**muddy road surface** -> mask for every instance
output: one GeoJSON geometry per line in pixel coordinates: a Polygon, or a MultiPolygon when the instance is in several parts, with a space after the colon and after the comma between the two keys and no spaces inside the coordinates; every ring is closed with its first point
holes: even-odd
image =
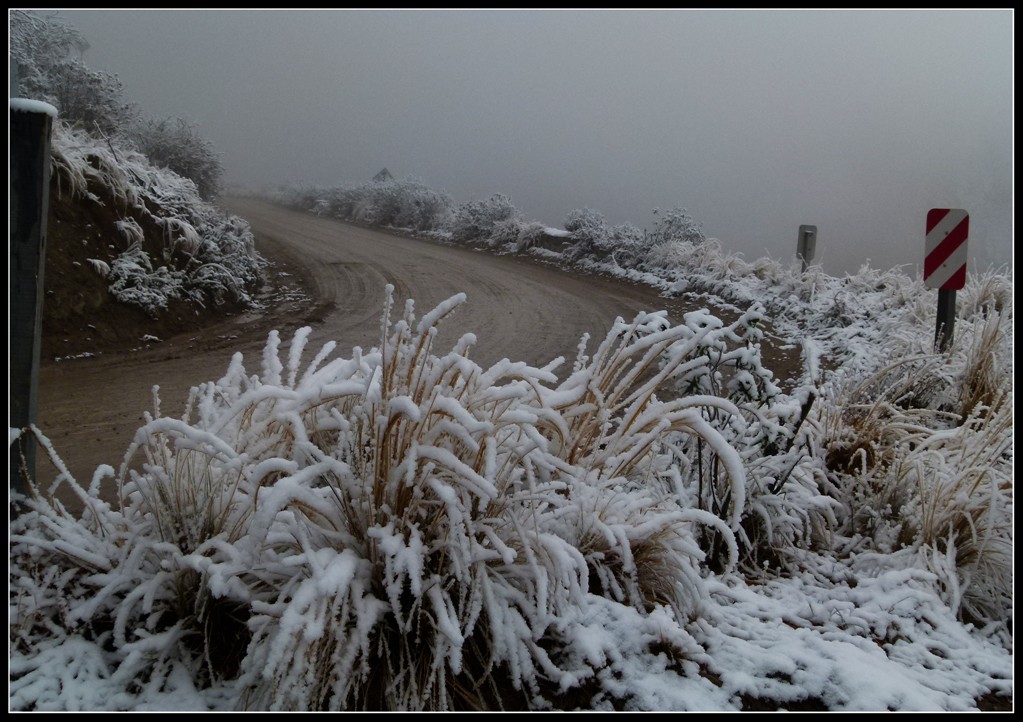
{"type": "MultiPolygon", "coordinates": [[[[38,423],[79,483],[87,484],[100,463],[118,468],[145,412],[153,410],[153,385],[158,385],[163,415],[181,416],[191,386],[222,377],[234,352],[242,352],[248,373],[259,372],[262,347],[270,330],[281,331],[283,356],[294,330],[305,325],[313,327],[306,360],[328,339],[338,342],[336,354],[348,356],[353,346],[378,346],[386,284],[394,285],[398,312],[407,298],[415,299],[418,316],[456,293],[465,292],[468,300],[444,324],[438,350],[470,331],[478,337],[471,356],[484,366],[504,358],[543,365],[559,355],[567,358],[560,372],[568,373],[582,334],[589,333],[593,343],[603,337],[618,316],[630,319],[641,310],[667,310],[673,322],[695,306],[679,299],[664,299],[652,288],[605,277],[567,271],[530,257],[498,255],[475,249],[398,236],[247,199],[231,199],[224,206],[250,221],[259,251],[273,263],[271,282],[261,296],[262,309],[236,315],[176,337],[140,342],[139,348],[56,362],[45,360],[41,372],[38,423]]],[[[57,475],[41,453],[37,463],[43,487],[57,475]]],[[[798,352],[789,351],[774,364],[796,368],[798,352]]]]}

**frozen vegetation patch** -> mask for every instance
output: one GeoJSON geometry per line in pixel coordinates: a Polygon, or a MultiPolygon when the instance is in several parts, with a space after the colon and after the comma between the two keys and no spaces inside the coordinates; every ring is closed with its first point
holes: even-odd
{"type": "MultiPolygon", "coordinates": [[[[752,675],[750,685],[731,683],[712,672],[733,703],[787,702],[841,709],[911,708],[960,709],[986,694],[1011,695],[1012,613],[1013,324],[1012,273],[1006,269],[971,274],[957,298],[955,341],[945,353],[934,352],[936,292],[898,269],[883,271],[866,267],[842,278],[766,258],[750,261],[725,251],[680,208],[662,214],[653,234],[609,225],[599,212],[584,208],[570,214],[555,244],[526,244],[543,258],[654,285],[665,292],[734,308],[741,320],[697,345],[706,364],[671,381],[671,395],[702,395],[729,400],[735,412],[706,407],[699,414],[741,458],[746,479],[739,523],[729,539],[711,524],[696,530],[707,570],[722,575],[730,553],[737,554],[744,585],[770,597],[791,589],[788,581],[831,557],[848,572],[850,590],[867,578],[903,571],[928,590],[913,609],[896,607],[894,621],[876,623],[879,629],[913,629],[920,637],[905,647],[901,631],[886,632],[920,667],[910,677],[929,678],[937,656],[982,672],[940,677],[926,691],[902,694],[898,684],[877,699],[864,696],[866,684],[773,685],[763,681],[782,672],[739,666],[752,675]],[[787,343],[802,346],[804,365],[784,394],[759,355],[766,321],[787,343]],[[955,619],[957,641],[930,642],[940,619],[955,619]],[[976,642],[983,661],[967,662],[960,632],[976,642]]],[[[717,450],[697,437],[680,440],[667,468],[677,497],[687,507],[721,519],[735,513],[738,506],[717,450]]],[[[861,604],[823,579],[824,594],[861,604]]],[[[881,646],[891,660],[890,647],[876,634],[868,643],[881,646]]],[[[841,646],[814,647],[834,659],[841,646]]],[[[838,640],[852,629],[828,630],[838,640]]],[[[523,249],[506,240],[503,251],[523,249]]]]}
{"type": "Polygon", "coordinates": [[[687,326],[670,327],[660,313],[617,324],[592,356],[581,356],[562,382],[552,371],[505,361],[485,370],[468,359],[471,335],[439,354],[432,345],[438,323],[465,299],[456,296],[416,321],[411,302],[394,322],[386,309],[381,347],[348,359],[331,358],[332,343],[303,364],[306,328],[297,333],[283,359],[276,333],[270,335],[257,376],[247,374],[239,354],[222,380],[195,388],[184,418],[152,417],[138,433],[117,478],[119,504],[109,505],[98,497],[114,470],[101,467],[87,490],[64,477],[87,507],[81,519],[72,518],[43,495],[30,500],[14,531],[13,630],[19,667],[14,684],[21,707],[37,708],[33,690],[51,689],[39,679],[37,655],[70,634],[104,661],[92,674],[130,686],[144,681],[163,691],[184,669],[195,688],[235,685],[235,705],[265,709],[552,707],[560,694],[589,683],[597,694],[607,661],[577,629],[592,607],[610,603],[624,614],[660,619],[630,645],[636,653],[655,644],[677,654],[692,643],[681,627],[705,597],[695,528],[713,525],[733,549],[745,481],[740,459],[698,413],[706,405],[733,414],[730,403],[705,396],[662,402],[654,394],[661,383],[694,365],[693,350],[715,328],[700,317],[687,326]],[[736,505],[723,519],[681,505],[664,471],[672,438],[697,435],[724,456],[736,505]],[[665,366],[648,378],[643,373],[660,358],[665,366]]]}
{"type": "Polygon", "coordinates": [[[108,280],[110,294],[119,301],[142,309],[156,316],[174,299],[183,299],[202,305],[218,305],[226,301],[250,303],[249,289],[255,284],[265,263],[256,252],[250,227],[243,219],[225,214],[199,196],[195,183],[165,168],[156,167],[142,154],[103,142],[86,133],[59,123],[52,140],[52,162],[57,192],[107,206],[107,210],[120,218],[114,223],[119,236],[111,260],[89,259],[94,270],[108,280]]]}
{"type": "Polygon", "coordinates": [[[243,220],[225,215],[209,202],[217,195],[223,170],[218,153],[193,124],[180,119],[157,119],[141,116],[135,105],[124,100],[122,84],[115,74],[89,69],[80,57],[89,45],[84,36],[56,14],[16,9],[9,10],[10,37],[9,57],[17,66],[17,92],[55,106],[57,115],[51,146],[53,176],[58,196],[79,199],[89,215],[96,215],[96,206],[105,206],[102,231],[111,237],[90,252],[105,257],[88,259],[92,269],[107,280],[112,296],[156,316],[175,298],[203,305],[250,301],[248,293],[264,263],[255,252],[251,230],[243,220]]]}
{"type": "MultiPolygon", "coordinates": [[[[506,360],[485,369],[471,360],[472,334],[443,350],[435,345],[438,325],[466,299],[457,295],[417,320],[411,300],[399,312],[386,302],[379,347],[338,358],[330,342],[308,358],[304,328],[285,347],[274,331],[255,367],[237,354],[222,379],[195,387],[183,416],[165,416],[157,403],[117,469],[102,465],[87,484],[71,479],[43,434],[31,429],[85,509],[69,515],[47,490],[34,490],[11,529],[11,702],[14,709],[253,709],[278,710],[557,709],[720,710],[767,706],[856,710],[966,710],[984,695],[1012,695],[1012,462],[1010,302],[993,282],[965,294],[961,341],[949,355],[908,355],[850,386],[839,373],[823,382],[818,345],[806,343],[807,375],[816,379],[783,394],[759,356],[763,310],[755,307],[729,325],[701,310],[673,327],[660,312],[618,322],[594,348],[582,340],[577,357],[559,376],[560,359],[540,369],[506,360]],[[960,395],[934,394],[929,378],[962,379],[960,395]]],[[[907,331],[885,348],[911,350],[918,340],[907,331]]]]}

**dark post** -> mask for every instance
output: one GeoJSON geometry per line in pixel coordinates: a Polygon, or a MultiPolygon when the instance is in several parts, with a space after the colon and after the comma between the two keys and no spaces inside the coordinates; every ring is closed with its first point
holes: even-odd
{"type": "Polygon", "coordinates": [[[942,353],[948,350],[954,337],[956,291],[942,288],[938,292],[938,298],[935,337],[935,345],[937,352],[942,353]]]}
{"type": "MultiPolygon", "coordinates": [[[[36,421],[43,291],[46,228],[50,171],[50,148],[52,107],[35,101],[12,99],[10,110],[9,208],[10,212],[10,428],[24,428],[36,421]]],[[[32,436],[24,435],[10,447],[10,481],[12,489],[23,494],[27,492],[26,478],[34,479],[35,445],[32,436]],[[23,457],[27,467],[22,467],[23,457]]]]}
{"type": "Polygon", "coordinates": [[[801,262],[801,273],[805,273],[814,256],[816,243],[817,227],[813,225],[804,225],[799,226],[797,246],[797,256],[801,262]]]}

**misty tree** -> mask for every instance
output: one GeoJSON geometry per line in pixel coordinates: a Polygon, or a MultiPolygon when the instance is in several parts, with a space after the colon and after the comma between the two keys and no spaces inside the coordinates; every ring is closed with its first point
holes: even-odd
{"type": "Polygon", "coordinates": [[[642,256],[648,248],[648,238],[642,229],[630,223],[625,223],[611,227],[608,232],[612,248],[612,259],[620,265],[629,266],[635,265],[641,260],[642,256]]]}
{"type": "Polygon", "coordinates": [[[80,57],[89,46],[81,32],[55,15],[15,9],[9,12],[10,28],[10,58],[17,62],[19,95],[51,103],[56,107],[62,120],[87,132],[128,142],[153,162],[193,181],[203,199],[212,199],[217,195],[223,169],[219,157],[210,143],[199,135],[194,125],[180,119],[139,119],[135,105],[124,102],[122,82],[114,74],[89,69],[80,57]]]}
{"type": "Polygon", "coordinates": [[[455,208],[450,226],[451,235],[458,241],[489,241],[498,226],[502,225],[500,234],[502,238],[508,234],[508,222],[521,222],[521,213],[513,204],[511,198],[503,194],[498,193],[485,200],[470,201],[459,205],[455,208]]]}
{"type": "Polygon", "coordinates": [[[450,214],[453,201],[448,195],[431,189],[420,179],[410,176],[400,180],[376,181],[372,185],[379,186],[385,205],[385,225],[422,231],[432,230],[443,224],[450,214]]]}
{"type": "Polygon", "coordinates": [[[219,193],[223,167],[218,154],[211,143],[199,134],[196,125],[179,118],[156,119],[146,118],[138,121],[132,125],[128,135],[137,150],[147,156],[154,165],[164,167],[194,182],[199,193],[206,200],[214,199],[219,193]]]}
{"type": "Polygon", "coordinates": [[[585,207],[568,212],[564,224],[565,230],[571,233],[571,238],[575,243],[566,251],[571,259],[578,259],[592,256],[611,249],[611,231],[604,216],[598,211],[585,207]]]}
{"type": "Polygon", "coordinates": [[[19,95],[47,102],[55,106],[63,120],[89,131],[109,136],[121,133],[137,113],[134,106],[123,101],[123,85],[116,75],[89,69],[81,59],[81,55],[89,46],[83,35],[76,29],[54,15],[43,15],[30,11],[13,9],[9,11],[10,33],[9,57],[17,63],[19,95]]]}
{"type": "Polygon", "coordinates": [[[313,209],[318,215],[327,215],[348,221],[353,221],[370,225],[410,229],[421,232],[437,230],[445,227],[451,214],[453,200],[447,194],[432,190],[421,180],[412,176],[397,180],[378,180],[356,185],[350,184],[328,189],[318,189],[312,188],[293,193],[292,201],[300,207],[313,209]]]}
{"type": "Polygon", "coordinates": [[[411,176],[398,180],[383,180],[337,189],[332,197],[332,205],[338,217],[374,225],[411,229],[418,231],[432,230],[442,225],[449,214],[452,201],[448,195],[430,189],[422,180],[411,176]]]}
{"type": "Polygon", "coordinates": [[[702,225],[695,221],[685,208],[677,207],[662,213],[656,207],[653,211],[655,216],[661,214],[648,240],[651,246],[659,245],[672,242],[685,242],[696,244],[703,243],[707,239],[702,231],[702,225]]]}

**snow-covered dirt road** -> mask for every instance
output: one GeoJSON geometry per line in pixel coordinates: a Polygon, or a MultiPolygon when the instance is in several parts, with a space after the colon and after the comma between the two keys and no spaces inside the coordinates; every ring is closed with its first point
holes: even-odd
{"type": "MultiPolygon", "coordinates": [[[[222,376],[234,351],[243,352],[248,370],[257,372],[267,333],[278,328],[285,348],[294,330],[306,324],[314,328],[309,347],[311,355],[326,340],[337,341],[337,354],[348,356],[353,346],[377,346],[386,284],[393,284],[399,313],[406,298],[415,299],[417,316],[456,293],[466,292],[468,300],[445,324],[439,350],[465,332],[475,332],[479,343],[471,355],[484,366],[505,357],[541,365],[560,355],[567,358],[559,373],[568,373],[583,332],[599,341],[618,315],[629,319],[642,310],[667,310],[673,322],[695,307],[680,300],[662,298],[655,289],[614,279],[566,271],[525,256],[501,256],[479,250],[392,235],[251,200],[232,199],[226,203],[228,210],[249,220],[255,233],[259,251],[275,263],[275,277],[291,289],[263,294],[264,310],[231,317],[188,334],[151,343],[147,348],[43,365],[41,375],[38,425],[50,438],[78,481],[87,484],[98,464],[119,465],[144,412],[153,409],[152,386],[159,385],[163,414],[180,416],[190,387],[222,376]]],[[[798,351],[774,357],[776,375],[785,376],[779,366],[794,368],[798,351]]],[[[53,468],[39,461],[40,479],[45,483],[54,478],[53,468]]]]}

